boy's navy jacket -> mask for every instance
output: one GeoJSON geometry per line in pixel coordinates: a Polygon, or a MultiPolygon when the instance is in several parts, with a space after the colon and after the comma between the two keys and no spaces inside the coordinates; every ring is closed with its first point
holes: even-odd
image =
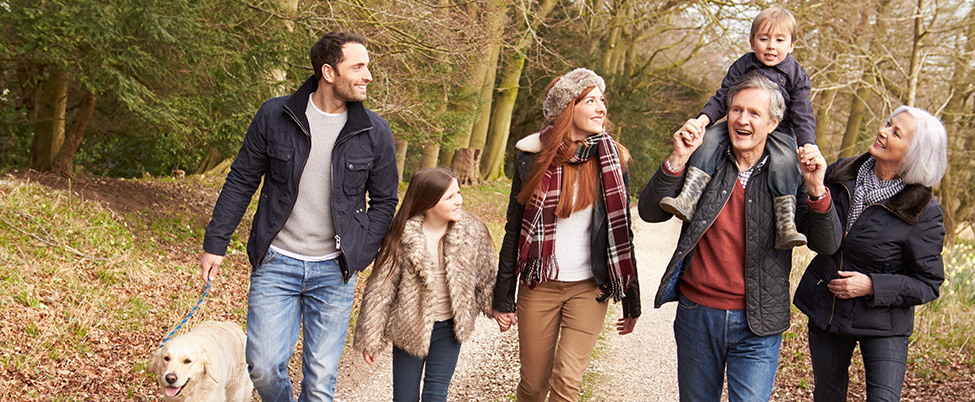
{"type": "Polygon", "coordinates": [[[732,64],[722,82],[721,87],[710,99],[701,113],[708,116],[712,125],[719,120],[727,115],[728,107],[727,93],[732,85],[744,75],[754,70],[760,70],[763,75],[779,85],[780,92],[784,97],[786,108],[782,121],[778,125],[777,130],[795,137],[798,146],[816,143],[816,122],[810,99],[811,83],[808,75],[791,53],[778,65],[770,67],[762,64],[754,52],[749,52],[732,64]]]}

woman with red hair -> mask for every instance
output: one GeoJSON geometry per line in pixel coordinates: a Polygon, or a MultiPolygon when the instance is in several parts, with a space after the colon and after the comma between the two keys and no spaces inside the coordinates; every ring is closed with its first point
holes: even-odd
{"type": "Polygon", "coordinates": [[[623,317],[616,322],[620,335],[631,333],[640,313],[640,301],[635,260],[633,254],[629,196],[628,152],[607,133],[608,126],[604,80],[589,69],[579,68],[557,78],[549,85],[543,105],[546,123],[540,132],[523,138],[515,145],[520,151],[516,159],[493,302],[494,315],[502,331],[519,324],[521,379],[517,390],[518,402],[543,401],[551,391],[550,401],[576,401],[580,393],[581,380],[602,327],[610,298],[623,303],[623,317]]]}

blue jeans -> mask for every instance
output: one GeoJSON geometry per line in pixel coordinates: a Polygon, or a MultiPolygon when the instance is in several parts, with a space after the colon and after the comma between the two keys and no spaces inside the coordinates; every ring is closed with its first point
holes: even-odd
{"type": "Polygon", "coordinates": [[[262,264],[251,272],[248,308],[246,358],[251,378],[263,402],[293,401],[293,390],[288,368],[303,322],[302,374],[300,401],[333,401],[339,361],[344,346],[355,291],[355,275],[345,284],[337,260],[306,262],[269,251],[262,264]]]}
{"type": "Polygon", "coordinates": [[[461,345],[455,338],[453,319],[435,322],[432,332],[430,348],[427,356],[422,359],[408,353],[394,345],[393,352],[393,402],[416,402],[420,400],[420,389],[421,373],[423,377],[423,386],[422,401],[427,402],[442,402],[446,401],[449,385],[456,366],[461,345]]]}
{"type": "Polygon", "coordinates": [[[873,337],[850,337],[829,333],[809,324],[809,346],[815,382],[814,401],[846,401],[849,379],[848,372],[855,346],[859,343],[864,364],[866,381],[866,398],[867,402],[892,401],[899,401],[905,375],[909,341],[907,336],[873,337]]]}
{"type": "Polygon", "coordinates": [[[674,324],[675,337],[677,345],[679,394],[682,402],[708,402],[720,400],[724,381],[724,375],[727,370],[729,401],[768,401],[771,397],[778,364],[781,335],[757,336],[748,329],[745,310],[721,310],[699,305],[681,295],[674,324]]]}
{"type": "MultiPolygon", "coordinates": [[[[780,131],[774,131],[767,136],[766,147],[769,153],[769,187],[773,197],[796,194],[802,177],[797,154],[797,144],[795,138],[780,131]]],[[[701,170],[709,175],[713,176],[720,155],[730,142],[727,125],[724,121],[708,128],[701,145],[689,158],[688,164],[701,170]]]]}

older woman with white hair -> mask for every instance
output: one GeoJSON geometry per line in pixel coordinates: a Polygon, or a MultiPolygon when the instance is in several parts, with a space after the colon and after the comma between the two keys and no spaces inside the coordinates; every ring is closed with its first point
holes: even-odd
{"type": "Polygon", "coordinates": [[[903,106],[896,109],[880,128],[868,152],[858,157],[839,160],[827,169],[825,182],[845,230],[841,248],[832,255],[817,255],[807,268],[796,291],[794,303],[809,319],[809,345],[815,380],[814,401],[846,401],[849,370],[854,347],[859,344],[865,368],[867,401],[899,401],[906,367],[909,339],[913,331],[914,306],[930,302],[938,297],[945,274],[941,254],[945,232],[942,207],[933,197],[932,186],[940,182],[946,167],[946,132],[942,123],[928,112],[912,107],[903,106]]]}

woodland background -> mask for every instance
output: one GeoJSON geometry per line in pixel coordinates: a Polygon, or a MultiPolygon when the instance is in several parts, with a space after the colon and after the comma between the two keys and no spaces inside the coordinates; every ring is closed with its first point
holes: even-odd
{"type": "MultiPolygon", "coordinates": [[[[147,356],[199,298],[197,257],[206,223],[226,171],[257,108],[269,97],[289,94],[311,74],[307,49],[324,33],[334,30],[358,31],[370,39],[373,78],[367,105],[391,122],[404,177],[422,167],[451,164],[454,154],[481,155],[477,178],[488,181],[465,189],[465,207],[482,216],[496,237],[500,235],[514,141],[539,129],[543,89],[553,77],[579,66],[591,68],[607,79],[610,118],[615,122],[614,134],[634,155],[633,187],[638,190],[669,152],[669,137],[685,120],[697,115],[733,61],[747,51],[751,18],[768,5],[786,6],[796,14],[801,31],[794,54],[812,78],[818,142],[830,161],[864,151],[890,110],[905,103],[931,111],[947,124],[950,145],[948,174],[936,190],[946,213],[945,283],[937,300],[917,309],[903,400],[975,400],[975,311],[975,247],[970,239],[951,235],[971,226],[975,185],[971,143],[975,137],[975,11],[972,0],[724,1],[516,0],[337,0],[330,2],[287,0],[0,0],[0,253],[0,400],[156,400],[159,386],[144,370],[147,356]]],[[[244,253],[250,212],[232,239],[222,280],[194,319],[245,320],[248,267],[244,253]]],[[[776,400],[810,400],[811,378],[802,314],[793,311],[793,327],[784,334],[780,368],[776,400]]],[[[851,396],[862,397],[862,365],[854,362],[851,396]]],[[[793,284],[807,263],[794,262],[793,284]]]]}
{"type": "Polygon", "coordinates": [[[513,141],[537,130],[541,121],[539,101],[549,80],[573,67],[586,66],[607,78],[610,113],[618,138],[635,155],[635,184],[644,182],[667,153],[669,134],[700,110],[733,60],[748,51],[748,28],[753,17],[768,5],[784,6],[795,13],[801,29],[794,54],[812,78],[818,142],[830,159],[862,152],[892,108],[904,104],[925,108],[945,120],[951,141],[949,173],[938,190],[949,230],[964,227],[972,214],[973,170],[968,144],[973,136],[975,77],[975,11],[971,0],[744,1],[602,0],[416,0],[404,1],[340,0],[322,2],[291,0],[212,1],[168,0],[0,0],[0,122],[0,169],[27,168],[69,175],[80,173],[117,177],[198,173],[227,167],[255,110],[266,98],[290,93],[311,73],[307,53],[313,41],[329,30],[351,30],[369,37],[374,77],[368,105],[391,122],[404,176],[421,167],[449,165],[456,148],[480,149],[480,178],[491,180],[504,176],[513,141]]]}

